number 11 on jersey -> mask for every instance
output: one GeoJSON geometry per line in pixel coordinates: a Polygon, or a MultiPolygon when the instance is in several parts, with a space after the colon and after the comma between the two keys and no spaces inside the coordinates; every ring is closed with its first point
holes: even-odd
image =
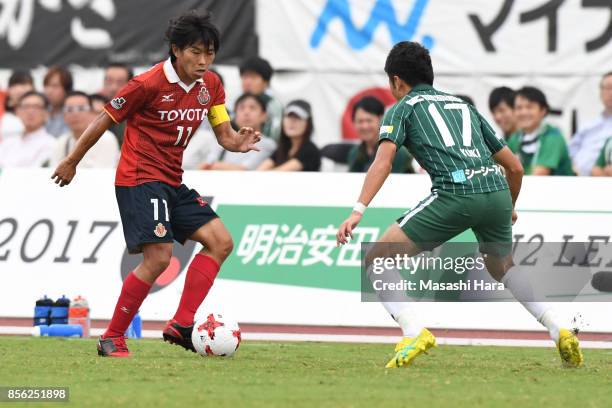
{"type": "MultiPolygon", "coordinates": [[[[185,129],[183,126],[177,126],[178,134],[178,136],[176,141],[173,146],[175,146],[179,145],[185,129]]],[[[192,133],[192,127],[187,127],[187,135],[182,146],[185,147],[187,144],[192,133]]]]}

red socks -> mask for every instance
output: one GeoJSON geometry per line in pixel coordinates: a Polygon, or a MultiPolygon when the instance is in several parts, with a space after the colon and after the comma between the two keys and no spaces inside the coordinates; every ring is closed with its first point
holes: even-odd
{"type": "Polygon", "coordinates": [[[106,331],[103,335],[103,338],[119,336],[123,335],[149,292],[151,285],[141,280],[132,272],[126,278],[123,283],[122,290],[119,298],[111,321],[106,331]]]}
{"type": "MultiPolygon", "coordinates": [[[[197,254],[188,268],[184,288],[178,309],[173,319],[183,326],[190,326],[193,322],[196,311],[208,293],[220,268],[217,262],[207,255],[197,254]]],[[[117,302],[113,316],[108,328],[102,337],[114,337],[123,335],[149,292],[151,286],[137,277],[132,271],[124,281],[121,293],[117,302]]]]}
{"type": "Polygon", "coordinates": [[[209,256],[198,253],[194,258],[189,267],[186,276],[184,288],[178,309],[173,319],[182,326],[189,326],[193,324],[195,313],[208,293],[220,268],[219,264],[209,256]]]}

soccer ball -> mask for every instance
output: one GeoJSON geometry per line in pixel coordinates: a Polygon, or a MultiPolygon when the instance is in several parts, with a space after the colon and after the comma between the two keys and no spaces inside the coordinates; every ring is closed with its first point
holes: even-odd
{"type": "Polygon", "coordinates": [[[192,334],[192,342],[196,351],[203,356],[207,356],[211,355],[218,356],[232,356],[237,350],[241,341],[241,334],[239,326],[236,322],[226,319],[222,315],[215,313],[211,313],[204,319],[200,319],[195,322],[192,334]]]}

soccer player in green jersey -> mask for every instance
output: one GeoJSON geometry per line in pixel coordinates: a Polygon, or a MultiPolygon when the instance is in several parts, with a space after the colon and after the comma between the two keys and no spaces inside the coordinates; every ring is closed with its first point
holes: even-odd
{"type": "MultiPolygon", "coordinates": [[[[338,245],[345,244],[360,221],[366,208],[383,185],[390,172],[393,160],[398,148],[405,146],[432,179],[431,194],[389,227],[380,239],[378,243],[401,243],[405,255],[414,256],[425,250],[430,250],[469,228],[476,234],[488,270],[495,279],[502,282],[535,318],[546,327],[557,345],[563,362],[569,366],[580,366],[583,361],[576,336],[570,331],[560,327],[557,316],[550,304],[533,301],[532,288],[524,270],[513,265],[511,254],[512,242],[512,225],[516,220],[515,204],[519,194],[523,175],[521,163],[475,108],[456,97],[433,88],[434,74],[428,50],[414,42],[404,41],[395,45],[390,52],[385,64],[391,91],[398,102],[386,113],[380,129],[379,144],[375,159],[366,175],[358,201],[348,219],[343,222],[337,233],[338,245]]],[[[396,345],[395,356],[387,363],[388,368],[408,365],[419,355],[435,345],[435,336],[420,324],[409,302],[387,302],[383,300],[383,305],[401,327],[404,338],[396,345]]],[[[391,256],[389,245],[375,245],[366,255],[366,266],[376,257],[391,256]]]]}

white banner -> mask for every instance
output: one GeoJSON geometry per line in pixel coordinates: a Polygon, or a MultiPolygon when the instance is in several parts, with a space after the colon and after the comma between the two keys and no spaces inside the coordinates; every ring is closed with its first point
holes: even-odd
{"type": "MultiPolygon", "coordinates": [[[[184,183],[213,200],[213,205],[222,214],[233,214],[223,220],[233,234],[236,248],[206,300],[203,309],[228,313],[241,322],[255,323],[358,326],[387,326],[395,324],[378,303],[361,303],[358,288],[340,289],[359,276],[359,267],[324,266],[324,261],[314,266],[284,266],[280,259],[294,246],[283,246],[296,228],[284,228],[299,224],[307,233],[332,227],[332,248],[334,229],[349,212],[361,186],[363,174],[331,174],[235,172],[187,172],[184,183]],[[247,236],[241,232],[246,225],[278,226],[278,236],[266,250],[249,262],[247,236]],[[272,279],[258,279],[251,271],[270,272],[272,279]],[[282,250],[280,258],[274,252],[282,250]]],[[[56,298],[64,294],[70,297],[81,295],[88,298],[94,318],[110,318],[125,275],[134,267],[134,259],[127,258],[113,186],[114,171],[81,170],[71,186],[59,188],[52,183],[48,170],[4,170],[0,178],[0,316],[32,317],[35,300],[44,294],[56,298]]],[[[514,229],[515,238],[526,241],[537,235],[550,242],[561,241],[570,234],[573,241],[587,241],[593,236],[610,237],[612,214],[612,179],[538,178],[527,177],[518,203],[519,219],[514,229]]],[[[415,305],[428,326],[440,328],[539,329],[539,325],[517,304],[424,303],[415,305]]],[[[363,223],[376,219],[376,211],[386,211],[380,222],[368,227],[378,235],[405,209],[414,206],[429,193],[430,182],[426,176],[392,175],[368,210],[363,223]]],[[[173,315],[181,294],[186,267],[198,248],[192,244],[184,248],[176,244],[173,263],[179,267],[164,275],[140,309],[144,319],[167,320],[173,315]]],[[[578,312],[582,315],[584,330],[612,331],[610,316],[612,305],[605,303],[558,304],[568,321],[578,312]]],[[[338,249],[334,249],[331,257],[338,258],[338,249]]]]}
{"type": "Polygon", "coordinates": [[[599,84],[602,74],[612,70],[612,11],[609,5],[596,6],[597,2],[544,0],[407,0],[258,0],[258,30],[260,38],[260,54],[269,60],[278,73],[272,78],[272,88],[284,103],[295,98],[304,98],[313,104],[317,143],[321,146],[354,135],[346,115],[353,98],[376,87],[386,89],[389,81],[384,73],[385,58],[394,43],[403,40],[414,40],[426,44],[430,50],[435,74],[434,86],[450,93],[466,94],[474,99],[479,110],[489,118],[488,97],[494,87],[507,86],[517,89],[525,85],[538,86],[547,96],[551,107],[562,112],[561,116],[550,117],[546,120],[559,127],[567,139],[571,139],[574,121],[579,127],[603,111],[599,96],[599,84]]]}
{"type": "Polygon", "coordinates": [[[595,1],[533,0],[407,0],[258,0],[257,30],[260,37],[261,54],[277,69],[352,72],[381,72],[386,56],[393,44],[403,40],[419,41],[430,49],[435,69],[437,73],[520,74],[588,74],[601,73],[608,69],[612,56],[612,30],[610,5],[595,1]]]}

